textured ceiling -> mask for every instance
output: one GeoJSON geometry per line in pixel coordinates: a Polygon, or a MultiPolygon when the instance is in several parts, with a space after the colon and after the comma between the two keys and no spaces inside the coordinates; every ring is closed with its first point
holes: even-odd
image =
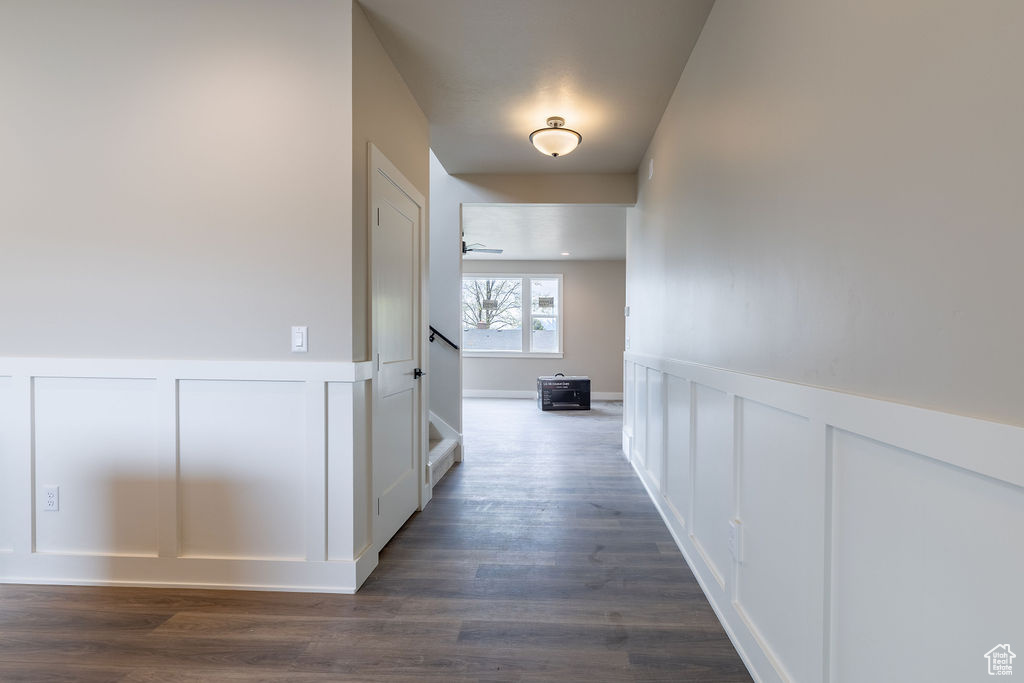
{"type": "Polygon", "coordinates": [[[431,147],[449,173],[610,173],[635,171],[663,112],[714,0],[360,0],[380,39],[430,121],[431,147]],[[570,155],[555,159],[542,155],[531,146],[527,136],[551,115],[559,115],[583,136],[583,144],[570,155]]]}
{"type": "Polygon", "coordinates": [[[462,208],[464,237],[467,244],[478,244],[488,248],[502,248],[505,252],[498,255],[469,252],[464,258],[474,260],[623,260],[626,255],[626,208],[622,206],[596,205],[464,204],[462,208]],[[569,252],[569,256],[563,256],[562,252],[569,252]]]}

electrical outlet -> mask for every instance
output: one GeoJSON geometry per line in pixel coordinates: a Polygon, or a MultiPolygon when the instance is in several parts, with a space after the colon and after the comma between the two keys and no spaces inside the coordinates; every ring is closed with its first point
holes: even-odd
{"type": "Polygon", "coordinates": [[[737,562],[742,563],[742,526],[740,520],[732,518],[729,522],[729,529],[728,544],[729,550],[733,557],[737,562]]]}
{"type": "Polygon", "coordinates": [[[43,486],[43,499],[42,506],[44,511],[59,511],[59,486],[43,486]]]}

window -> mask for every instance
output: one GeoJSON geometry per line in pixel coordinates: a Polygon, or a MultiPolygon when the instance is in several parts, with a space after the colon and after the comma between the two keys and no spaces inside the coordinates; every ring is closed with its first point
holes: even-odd
{"type": "Polygon", "coordinates": [[[487,275],[466,275],[463,279],[462,305],[463,319],[463,348],[467,355],[494,356],[547,355],[561,356],[561,275],[487,275]]]}
{"type": "Polygon", "coordinates": [[[523,351],[522,321],[522,302],[523,284],[521,279],[497,279],[477,277],[464,277],[463,282],[463,343],[467,350],[508,351],[523,351]]]}
{"type": "Polygon", "coordinates": [[[559,279],[549,278],[529,278],[529,287],[531,306],[530,337],[530,351],[539,352],[557,353],[560,349],[559,336],[559,318],[558,313],[559,279]]]}

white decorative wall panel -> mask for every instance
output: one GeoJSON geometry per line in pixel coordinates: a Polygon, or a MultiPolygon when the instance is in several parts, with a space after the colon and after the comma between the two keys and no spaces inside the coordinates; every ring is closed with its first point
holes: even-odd
{"type": "Polygon", "coordinates": [[[835,436],[835,491],[833,576],[833,679],[839,681],[964,681],[988,679],[983,654],[999,643],[1024,644],[1024,541],[1024,495],[1021,488],[837,429],[835,436]],[[908,643],[918,644],[921,656],[908,656],[908,643]]]}
{"type": "Polygon", "coordinates": [[[355,560],[370,544],[372,511],[370,506],[371,494],[371,462],[366,440],[369,428],[366,409],[368,402],[365,385],[337,383],[328,383],[328,432],[332,434],[356,433],[356,440],[328,440],[328,533],[328,560],[355,560]],[[342,419],[349,424],[341,424],[342,419]]]}
{"type": "Polygon", "coordinates": [[[635,406],[635,385],[634,376],[636,364],[626,361],[624,365],[624,377],[623,396],[624,404],[623,408],[624,416],[624,425],[626,429],[632,433],[635,429],[635,422],[634,418],[635,406]]]}
{"type": "Polygon", "coordinates": [[[691,494],[692,490],[691,473],[692,462],[690,450],[691,428],[691,384],[687,381],[671,375],[665,375],[666,391],[666,475],[665,496],[679,520],[684,527],[690,515],[691,494]]]}
{"type": "Polygon", "coordinates": [[[824,573],[821,566],[825,551],[825,514],[826,462],[818,429],[806,418],[750,400],[743,400],[740,437],[738,514],[742,527],[743,553],[736,590],[736,602],[785,670],[796,680],[813,681],[822,673],[824,573]]]}
{"type": "MultiPolygon", "coordinates": [[[[328,499],[327,504],[328,519],[336,523],[328,524],[327,551],[329,560],[352,560],[355,543],[354,523],[346,519],[344,511],[354,509],[354,482],[357,478],[353,459],[354,451],[352,442],[329,439],[327,446],[328,457],[327,478],[328,499]]],[[[328,433],[343,433],[346,428],[351,429],[351,425],[346,425],[341,421],[352,420],[352,386],[338,383],[329,383],[327,387],[328,423],[328,433]]],[[[358,485],[369,487],[369,480],[363,477],[358,485]]]]}
{"type": "Polygon", "coordinates": [[[634,417],[633,450],[631,457],[640,463],[641,467],[645,467],[647,452],[647,441],[646,437],[648,413],[647,404],[647,374],[645,368],[639,366],[635,373],[635,384],[632,392],[634,417]]]}
{"type": "Polygon", "coordinates": [[[302,382],[230,381],[181,381],[179,385],[179,484],[181,512],[181,556],[302,559],[306,553],[303,502],[306,470],[305,447],[306,425],[304,386],[302,382]]]}
{"type": "Polygon", "coordinates": [[[14,524],[16,495],[15,486],[15,459],[14,432],[17,428],[17,423],[14,417],[15,409],[12,377],[0,377],[0,552],[12,551],[14,547],[14,538],[15,528],[14,524]]]}
{"type": "Polygon", "coordinates": [[[958,681],[987,679],[984,654],[998,643],[1022,641],[1024,546],[1018,539],[1024,524],[1024,429],[666,359],[627,353],[624,392],[635,435],[630,459],[755,680],[854,683],[865,681],[958,681]],[[729,519],[740,520],[735,557],[730,547],[729,519]],[[664,423],[664,447],[653,436],[664,423]],[[664,453],[664,479],[659,478],[659,454],[664,453]]]}
{"type": "Polygon", "coordinates": [[[158,508],[157,405],[156,382],[151,379],[115,379],[42,377],[34,379],[35,550],[44,553],[114,554],[155,556],[158,549],[158,508]],[[59,512],[43,511],[42,500],[44,486],[59,486],[59,512]]]}
{"type": "Polygon", "coordinates": [[[696,385],[696,412],[693,497],[694,505],[692,531],[716,579],[721,585],[732,562],[727,542],[727,532],[733,506],[732,400],[727,394],[707,386],[696,385]]]}
{"type": "Polygon", "coordinates": [[[371,363],[252,362],[31,358],[0,358],[0,582],[183,586],[353,592],[376,564],[376,553],[365,551],[369,532],[366,382],[372,375],[371,363]],[[60,486],[60,511],[40,511],[42,486],[60,486]]]}
{"type": "Polygon", "coordinates": [[[664,459],[664,430],[665,414],[662,373],[652,369],[647,369],[647,382],[646,461],[646,469],[659,491],[663,491],[664,475],[663,471],[664,459]]]}

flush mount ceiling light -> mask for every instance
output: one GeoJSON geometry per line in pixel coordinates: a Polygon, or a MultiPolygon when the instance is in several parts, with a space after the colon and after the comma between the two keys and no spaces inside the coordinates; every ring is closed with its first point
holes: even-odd
{"type": "Polygon", "coordinates": [[[582,136],[576,131],[565,128],[565,120],[561,117],[554,116],[547,119],[548,127],[539,129],[530,134],[529,138],[533,145],[542,153],[554,157],[563,156],[572,152],[582,141],[582,136]]]}

